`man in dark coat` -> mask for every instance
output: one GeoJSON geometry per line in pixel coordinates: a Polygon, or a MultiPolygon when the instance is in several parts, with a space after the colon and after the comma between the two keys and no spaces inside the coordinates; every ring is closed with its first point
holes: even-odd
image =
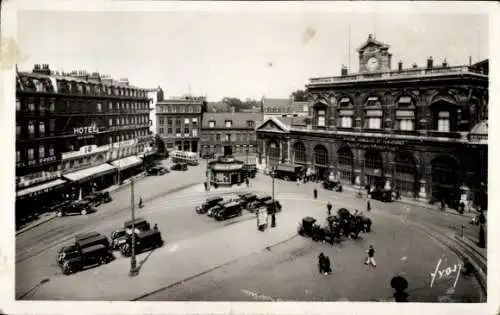
{"type": "Polygon", "coordinates": [[[318,199],[317,198],[318,193],[316,187],[313,192],[314,198],[314,199],[318,199]]]}
{"type": "Polygon", "coordinates": [[[323,274],[324,272],[324,268],[325,256],[322,251],[318,257],[318,265],[320,274],[323,274]]]}
{"type": "Polygon", "coordinates": [[[332,205],[329,201],[327,205],[328,216],[330,216],[331,215],[332,205]]]}
{"type": "Polygon", "coordinates": [[[271,215],[271,227],[276,227],[276,218],[275,211],[273,208],[273,211],[271,215]]]}
{"type": "Polygon", "coordinates": [[[370,211],[371,209],[371,204],[369,200],[367,202],[367,211],[370,211]]]}
{"type": "Polygon", "coordinates": [[[331,273],[331,269],[330,260],[328,256],[325,256],[324,261],[324,274],[326,275],[330,273],[331,273]]]}

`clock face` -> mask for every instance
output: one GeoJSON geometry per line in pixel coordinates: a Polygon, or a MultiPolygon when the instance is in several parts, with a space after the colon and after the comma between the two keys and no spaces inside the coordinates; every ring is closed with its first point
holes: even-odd
{"type": "Polygon", "coordinates": [[[371,57],[367,62],[367,66],[368,70],[373,71],[379,68],[379,62],[378,58],[375,57],[371,57]]]}

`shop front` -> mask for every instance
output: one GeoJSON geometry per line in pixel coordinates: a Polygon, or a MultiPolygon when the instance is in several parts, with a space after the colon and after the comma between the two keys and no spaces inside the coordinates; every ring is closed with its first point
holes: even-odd
{"type": "Polygon", "coordinates": [[[116,167],[106,163],[76,171],[71,173],[63,174],[63,177],[71,182],[70,189],[73,199],[79,199],[84,197],[92,192],[104,189],[114,184],[114,179],[117,169],[116,167]]]}
{"type": "Polygon", "coordinates": [[[64,198],[64,190],[68,182],[62,179],[56,179],[40,184],[25,188],[16,192],[16,201],[15,205],[16,209],[16,225],[20,225],[24,219],[28,218],[34,215],[37,215],[44,212],[51,207],[51,205],[61,202],[64,198]]]}
{"type": "Polygon", "coordinates": [[[133,155],[134,156],[129,156],[118,160],[112,161],[111,164],[119,170],[116,174],[116,178],[115,182],[119,184],[123,183],[123,181],[138,174],[144,170],[142,168],[143,164],[143,160],[137,156],[133,155]]]}
{"type": "Polygon", "coordinates": [[[244,162],[235,159],[231,157],[219,157],[219,159],[208,163],[208,180],[211,186],[216,188],[220,186],[226,186],[239,185],[243,183],[245,179],[245,175],[246,171],[244,167],[244,162]]]}

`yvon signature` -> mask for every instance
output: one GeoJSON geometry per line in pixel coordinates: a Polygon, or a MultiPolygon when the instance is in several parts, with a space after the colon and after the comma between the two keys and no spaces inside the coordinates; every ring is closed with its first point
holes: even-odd
{"type": "Polygon", "coordinates": [[[432,288],[437,276],[438,281],[439,280],[444,278],[448,278],[451,276],[455,275],[455,281],[452,288],[454,289],[456,287],[462,266],[461,264],[456,264],[451,267],[448,267],[443,269],[439,269],[441,265],[443,259],[439,259],[434,272],[430,274],[431,278],[430,288],[431,287],[432,288]]]}

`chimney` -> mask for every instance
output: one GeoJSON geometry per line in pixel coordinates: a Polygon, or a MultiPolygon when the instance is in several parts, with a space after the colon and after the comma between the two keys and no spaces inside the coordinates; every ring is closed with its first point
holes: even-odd
{"type": "Polygon", "coordinates": [[[412,66],[413,70],[414,69],[418,68],[418,66],[415,62],[412,66]]]}
{"type": "Polygon", "coordinates": [[[448,64],[446,58],[445,58],[442,64],[443,67],[448,67],[448,64]]]}
{"type": "Polygon", "coordinates": [[[347,76],[348,74],[348,70],[346,66],[344,65],[342,65],[341,70],[341,76],[347,76]]]}
{"type": "Polygon", "coordinates": [[[433,58],[430,56],[427,60],[427,67],[428,69],[432,69],[433,67],[433,58]]]}
{"type": "Polygon", "coordinates": [[[402,71],[403,69],[403,65],[402,61],[399,61],[398,64],[398,71],[402,71]]]}

